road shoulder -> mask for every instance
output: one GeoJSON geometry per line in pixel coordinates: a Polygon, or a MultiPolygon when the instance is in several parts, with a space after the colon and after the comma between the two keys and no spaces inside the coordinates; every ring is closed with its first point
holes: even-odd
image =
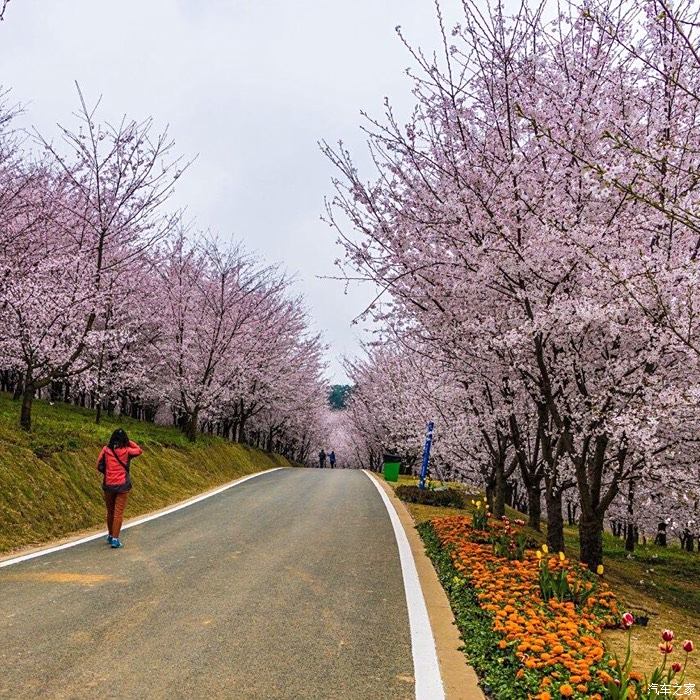
{"type": "Polygon", "coordinates": [[[448,599],[430,560],[425,553],[422,541],[417,531],[412,517],[402,501],[396,497],[393,488],[374,473],[366,472],[386,493],[395,509],[410,545],[427,608],[435,643],[446,700],[480,700],[485,697],[478,684],[478,679],[474,670],[467,664],[463,653],[459,650],[462,644],[448,599]]]}

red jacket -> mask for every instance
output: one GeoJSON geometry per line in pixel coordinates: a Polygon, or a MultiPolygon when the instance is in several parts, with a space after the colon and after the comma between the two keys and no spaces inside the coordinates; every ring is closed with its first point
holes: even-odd
{"type": "Polygon", "coordinates": [[[129,471],[130,463],[130,459],[142,454],[142,450],[135,442],[131,441],[127,447],[116,448],[113,450],[107,446],[103,447],[98,460],[98,470],[104,474],[103,483],[103,490],[111,492],[124,492],[129,491],[132,487],[129,471]]]}

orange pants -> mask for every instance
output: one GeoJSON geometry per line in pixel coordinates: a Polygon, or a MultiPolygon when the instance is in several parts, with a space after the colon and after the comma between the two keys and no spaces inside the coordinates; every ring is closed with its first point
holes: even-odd
{"type": "Polygon", "coordinates": [[[109,534],[113,537],[118,538],[121,530],[124,512],[128,496],[128,492],[118,493],[103,492],[107,509],[107,525],[109,534]]]}

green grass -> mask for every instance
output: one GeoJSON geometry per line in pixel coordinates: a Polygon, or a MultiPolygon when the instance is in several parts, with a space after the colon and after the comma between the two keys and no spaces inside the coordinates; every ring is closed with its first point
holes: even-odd
{"type": "MultiPolygon", "coordinates": [[[[55,453],[103,443],[115,428],[123,427],[132,438],[141,444],[188,448],[189,442],[180,430],[174,427],[162,427],[125,417],[115,418],[104,415],[99,425],[95,423],[95,414],[92,410],[61,404],[52,405],[43,401],[34,401],[32,413],[32,432],[18,431],[19,403],[12,400],[8,394],[0,393],[0,443],[8,443],[31,449],[39,458],[55,453]]],[[[216,442],[216,438],[202,436],[199,441],[203,444],[216,442]]]]}
{"type": "Polygon", "coordinates": [[[105,416],[101,424],[97,425],[92,411],[59,404],[54,406],[38,401],[34,403],[32,432],[26,433],[18,428],[19,405],[7,395],[0,393],[0,552],[37,544],[101,525],[104,517],[100,475],[96,470],[96,460],[100,449],[115,428],[121,426],[144,448],[144,454],[132,463],[133,488],[126,511],[127,518],[158,509],[244,475],[278,466],[291,466],[284,458],[209,436],[203,436],[193,445],[175,428],[157,426],[127,418],[116,419],[105,416]]]}
{"type": "MultiPolygon", "coordinates": [[[[609,571],[624,582],[634,585],[637,590],[652,596],[661,601],[687,609],[700,618],[700,556],[697,552],[691,553],[682,551],[678,545],[672,544],[666,547],[661,547],[654,544],[637,545],[633,553],[625,551],[623,541],[607,532],[604,535],[604,562],[609,571]]],[[[577,528],[566,526],[565,531],[565,540],[567,548],[572,554],[578,551],[579,542],[577,528]]]]}

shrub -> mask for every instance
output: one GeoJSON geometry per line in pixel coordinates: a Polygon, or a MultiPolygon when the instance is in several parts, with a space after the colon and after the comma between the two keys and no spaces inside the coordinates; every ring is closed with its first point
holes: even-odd
{"type": "Polygon", "coordinates": [[[436,489],[421,489],[417,486],[413,485],[401,485],[396,488],[395,494],[402,500],[407,502],[428,505],[446,507],[465,508],[464,494],[459,490],[454,488],[436,489]]]}

